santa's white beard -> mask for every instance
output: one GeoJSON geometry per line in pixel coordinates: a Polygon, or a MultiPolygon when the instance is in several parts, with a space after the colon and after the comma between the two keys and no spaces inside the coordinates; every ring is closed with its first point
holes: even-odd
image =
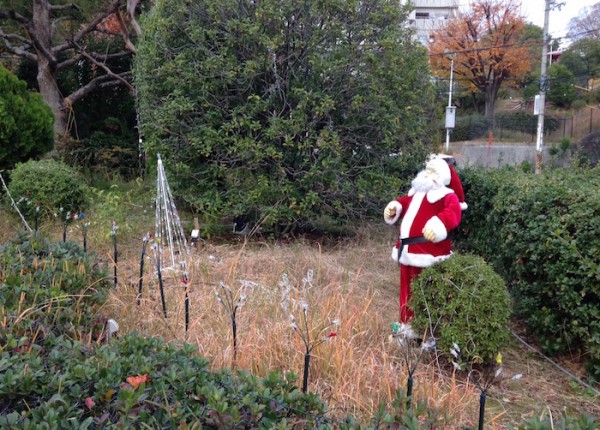
{"type": "Polygon", "coordinates": [[[441,188],[444,186],[437,182],[437,175],[432,174],[426,170],[423,170],[415,177],[411,184],[414,191],[419,192],[426,192],[441,188]]]}

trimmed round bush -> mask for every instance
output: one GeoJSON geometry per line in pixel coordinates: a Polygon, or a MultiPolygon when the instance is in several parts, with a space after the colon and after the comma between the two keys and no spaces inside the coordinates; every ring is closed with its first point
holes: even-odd
{"type": "Polygon", "coordinates": [[[508,323],[510,315],[510,299],[504,281],[482,258],[472,255],[455,253],[452,257],[441,263],[425,269],[413,282],[411,299],[409,305],[415,313],[412,323],[417,332],[424,332],[426,328],[432,332],[439,350],[448,353],[455,342],[461,348],[461,360],[472,362],[489,362],[494,360],[499,350],[506,346],[509,336],[508,323]]]}
{"type": "Polygon", "coordinates": [[[21,201],[20,208],[26,216],[31,216],[35,207],[35,203],[39,201],[40,216],[48,216],[58,211],[62,208],[65,213],[69,211],[73,212],[83,210],[86,204],[86,197],[84,180],[78,172],[65,164],[54,160],[45,160],[35,161],[31,160],[17,165],[10,175],[9,191],[15,201],[21,201]]]}

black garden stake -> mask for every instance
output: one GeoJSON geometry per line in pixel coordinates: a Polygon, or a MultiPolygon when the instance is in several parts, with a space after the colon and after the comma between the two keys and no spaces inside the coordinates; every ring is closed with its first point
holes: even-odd
{"type": "Polygon", "coordinates": [[[406,397],[407,406],[410,406],[414,381],[413,376],[419,362],[425,352],[435,348],[436,344],[433,338],[422,342],[420,348],[416,348],[416,339],[412,339],[409,335],[409,333],[401,330],[398,323],[392,323],[392,335],[397,341],[400,347],[402,355],[407,367],[408,373],[406,397]]]}
{"type": "Polygon", "coordinates": [[[113,244],[113,248],[114,270],[114,286],[117,287],[117,280],[118,282],[117,273],[118,254],[117,243],[117,239],[118,225],[117,225],[115,220],[113,220],[112,223],[112,228],[111,233],[113,244]]]}
{"type": "MultiPolygon", "coordinates": [[[[516,374],[511,377],[501,377],[503,371],[502,364],[502,355],[498,353],[495,362],[488,362],[484,364],[481,370],[476,370],[472,369],[469,373],[469,378],[473,381],[480,391],[479,407],[479,417],[478,430],[484,430],[485,414],[485,409],[488,390],[495,384],[507,379],[512,380],[518,380],[522,378],[522,374],[516,374]]],[[[460,347],[455,343],[450,351],[454,358],[458,360],[460,353],[460,347]]],[[[464,365],[459,365],[456,361],[452,361],[454,366],[457,370],[463,370],[464,365]]]]}
{"type": "Polygon", "coordinates": [[[252,282],[242,282],[242,287],[236,294],[227,286],[221,280],[220,285],[220,290],[224,294],[220,294],[219,290],[215,291],[216,298],[224,307],[228,311],[232,329],[233,354],[232,363],[232,368],[235,368],[237,363],[237,352],[238,347],[237,336],[237,320],[238,312],[243,306],[246,300],[246,290],[254,288],[256,284],[252,282]]]}
{"type": "Polygon", "coordinates": [[[138,289],[138,293],[137,302],[139,306],[141,303],[143,283],[144,267],[144,261],[146,253],[147,246],[149,242],[152,237],[152,233],[147,232],[142,241],[142,249],[140,261],[140,269],[138,289]]]}

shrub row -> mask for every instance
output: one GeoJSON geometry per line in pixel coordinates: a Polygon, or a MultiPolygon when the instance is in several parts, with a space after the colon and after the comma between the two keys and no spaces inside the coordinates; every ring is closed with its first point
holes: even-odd
{"type": "Polygon", "coordinates": [[[568,350],[585,352],[590,377],[600,379],[600,268],[597,257],[600,252],[600,196],[597,191],[600,184],[600,177],[597,170],[552,170],[540,175],[527,174],[514,169],[492,170],[464,169],[461,174],[469,206],[457,236],[457,247],[483,256],[492,263],[495,269],[505,280],[510,290],[516,314],[524,319],[530,331],[537,335],[545,352],[555,355],[568,350]]]}

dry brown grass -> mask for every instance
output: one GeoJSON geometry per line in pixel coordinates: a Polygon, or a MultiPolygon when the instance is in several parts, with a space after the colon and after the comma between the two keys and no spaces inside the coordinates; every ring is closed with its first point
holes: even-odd
{"type": "MultiPolygon", "coordinates": [[[[120,237],[119,283],[101,312],[119,321],[121,333],[137,331],[169,340],[194,344],[200,354],[208,358],[213,368],[231,367],[233,356],[231,324],[227,310],[216,300],[215,293],[221,281],[238,294],[243,280],[257,283],[238,314],[238,347],[236,367],[262,376],[274,370],[285,372],[292,371],[302,379],[304,346],[298,334],[291,329],[289,314],[282,309],[280,283],[285,273],[297,290],[293,298],[306,300],[312,337],[332,319],[341,319],[334,340],[322,344],[313,351],[310,370],[309,390],[318,394],[328,403],[333,414],[343,415],[350,413],[360,418],[369,418],[380,403],[390,403],[400,390],[406,390],[407,370],[397,343],[389,341],[390,323],[398,319],[398,269],[387,259],[394,234],[384,226],[367,227],[356,239],[327,246],[302,240],[286,243],[253,240],[249,243],[233,240],[227,243],[202,243],[189,261],[191,314],[189,332],[184,329],[183,291],[175,274],[165,272],[168,319],[163,318],[158,284],[150,258],[146,259],[142,305],[136,305],[142,232],[133,232],[127,237],[120,237]],[[311,286],[302,292],[302,279],[310,269],[315,274],[311,286]]],[[[567,377],[514,340],[504,353],[506,373],[523,373],[523,380],[502,383],[489,390],[485,429],[503,429],[520,424],[526,418],[551,415],[555,421],[563,414],[585,412],[596,417],[600,416],[600,402],[598,398],[585,393],[567,377]]],[[[461,374],[455,374],[439,364],[435,357],[426,356],[415,372],[413,396],[442,411],[446,424],[442,428],[455,429],[478,425],[479,390],[461,374]]],[[[103,235],[91,233],[93,249],[105,264],[110,265],[111,244],[103,235]]],[[[0,216],[0,239],[10,239],[20,227],[0,216]]]]}
{"type": "MultiPolygon", "coordinates": [[[[233,356],[231,323],[228,312],[214,297],[221,281],[239,294],[242,280],[257,283],[237,317],[238,329],[237,367],[262,375],[274,370],[285,372],[292,371],[301,378],[305,348],[299,335],[290,328],[290,317],[283,310],[280,283],[285,273],[296,288],[296,299],[302,295],[302,279],[312,269],[315,277],[305,296],[313,338],[332,319],[341,319],[336,338],[317,347],[313,352],[310,371],[309,390],[319,394],[336,414],[351,413],[362,418],[369,417],[380,403],[390,403],[400,390],[406,390],[407,370],[397,343],[389,341],[390,323],[398,319],[397,291],[398,269],[387,260],[393,234],[384,227],[372,227],[356,240],[325,247],[313,242],[301,241],[286,243],[260,242],[219,244],[203,243],[190,261],[191,324],[187,334],[184,329],[183,292],[173,275],[166,277],[169,318],[163,319],[157,277],[146,271],[142,306],[136,306],[139,257],[132,256],[119,265],[120,276],[123,280],[110,298],[104,311],[118,318],[124,332],[134,330],[196,345],[200,354],[210,359],[214,368],[231,367],[233,356]]],[[[503,383],[492,388],[488,396],[486,428],[501,429],[521,423],[522,419],[551,414],[555,420],[563,414],[585,411],[596,416],[600,413],[598,398],[581,396],[581,390],[570,384],[569,378],[531,354],[515,341],[504,354],[507,373],[524,373],[524,380],[503,383]]],[[[431,406],[442,410],[449,429],[478,425],[479,390],[462,375],[455,375],[439,364],[435,357],[427,356],[417,368],[413,395],[431,406]]],[[[297,320],[302,313],[299,309],[295,314],[297,320]]]]}

